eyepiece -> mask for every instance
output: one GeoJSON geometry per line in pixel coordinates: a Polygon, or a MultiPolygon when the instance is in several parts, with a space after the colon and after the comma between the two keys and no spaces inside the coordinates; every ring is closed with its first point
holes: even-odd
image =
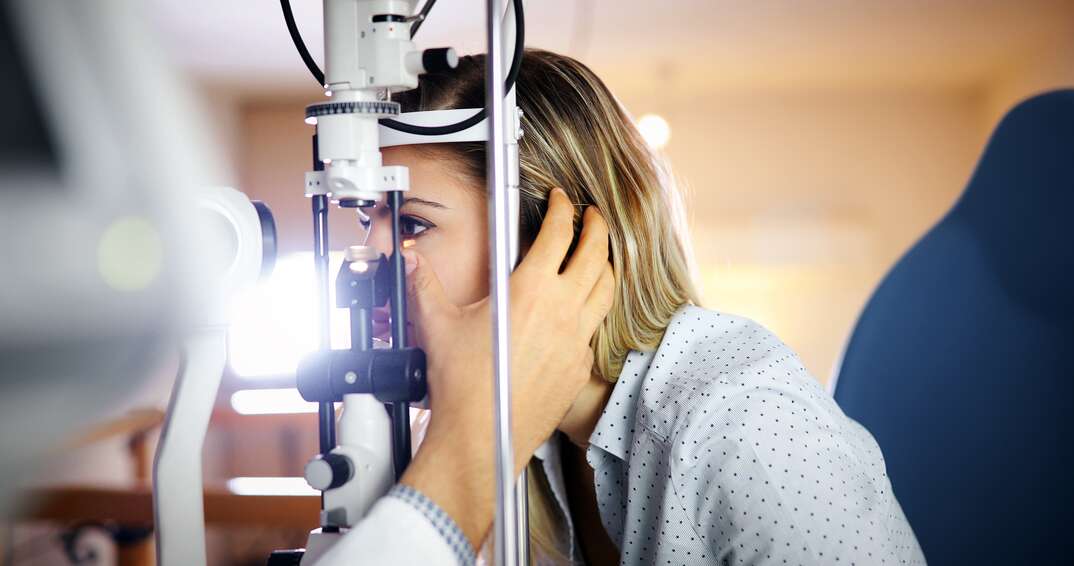
{"type": "Polygon", "coordinates": [[[366,208],[373,207],[377,204],[375,200],[355,199],[340,199],[337,204],[342,208],[366,208]]]}

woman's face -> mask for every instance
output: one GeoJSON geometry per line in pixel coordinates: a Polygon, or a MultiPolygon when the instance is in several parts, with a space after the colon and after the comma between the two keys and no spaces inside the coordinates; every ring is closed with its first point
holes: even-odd
{"type": "MultiPolygon", "coordinates": [[[[400,229],[407,246],[418,251],[440,280],[447,295],[456,305],[472,304],[488,295],[487,208],[482,189],[456,172],[453,167],[437,157],[438,152],[425,152],[406,146],[382,149],[383,164],[409,167],[410,189],[404,195],[404,204],[400,210],[400,229]]],[[[367,213],[373,218],[368,244],[384,254],[391,255],[392,241],[390,211],[382,203],[367,213]]],[[[389,334],[387,310],[382,310],[374,314],[374,334],[384,340],[389,334]]],[[[412,323],[421,325],[411,312],[412,323]]]]}

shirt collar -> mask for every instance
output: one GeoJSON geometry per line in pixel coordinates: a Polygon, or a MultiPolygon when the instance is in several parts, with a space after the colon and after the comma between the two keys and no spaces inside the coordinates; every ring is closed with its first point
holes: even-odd
{"type": "MultiPolygon", "coordinates": [[[[644,378],[655,352],[631,351],[624,362],[623,368],[602,414],[590,438],[590,444],[586,451],[587,462],[594,469],[599,469],[610,456],[625,460],[632,444],[636,409],[644,378]]],[[[560,451],[561,433],[554,433],[550,439],[536,449],[534,456],[540,460],[552,493],[566,520],[568,547],[572,562],[576,559],[575,530],[567,503],[560,451]]]]}
{"type": "Polygon", "coordinates": [[[636,412],[644,379],[655,352],[631,351],[624,362],[623,368],[617,380],[601,416],[589,440],[590,445],[587,451],[587,459],[594,469],[599,466],[599,460],[603,459],[594,449],[598,449],[621,460],[625,460],[633,443],[634,427],[636,412]]]}

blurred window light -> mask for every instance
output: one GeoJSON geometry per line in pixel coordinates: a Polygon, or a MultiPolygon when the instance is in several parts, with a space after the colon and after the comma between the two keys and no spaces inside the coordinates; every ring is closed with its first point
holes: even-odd
{"type": "MultiPolygon", "coordinates": [[[[230,313],[232,322],[229,332],[229,364],[235,374],[243,378],[253,378],[294,374],[301,356],[316,350],[315,307],[315,276],[312,252],[300,252],[279,257],[270,279],[239,295],[232,304],[230,313]]],[[[332,253],[330,257],[329,277],[332,347],[345,348],[349,346],[349,330],[346,311],[334,308],[334,286],[335,274],[342,262],[342,253],[332,253]]]]}
{"type": "Polygon", "coordinates": [[[671,134],[671,128],[667,121],[661,116],[654,114],[645,114],[638,119],[637,126],[639,132],[648,145],[654,149],[660,149],[667,145],[671,134]]]}
{"type": "Polygon", "coordinates": [[[321,494],[309,486],[305,479],[301,477],[236,477],[227,480],[227,489],[234,494],[244,496],[315,496],[321,494]]]}
{"type": "Polygon", "coordinates": [[[233,393],[230,399],[231,408],[239,414],[246,415],[281,414],[312,413],[317,411],[318,405],[307,401],[302,398],[297,389],[292,388],[280,389],[260,389],[240,390],[233,393]]]}

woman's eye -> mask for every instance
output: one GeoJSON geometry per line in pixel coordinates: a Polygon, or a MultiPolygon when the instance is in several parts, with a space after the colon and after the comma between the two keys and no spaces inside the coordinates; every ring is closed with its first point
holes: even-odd
{"type": "Polygon", "coordinates": [[[432,224],[409,215],[400,216],[400,230],[402,235],[407,236],[417,236],[430,228],[435,227],[432,224]]]}

